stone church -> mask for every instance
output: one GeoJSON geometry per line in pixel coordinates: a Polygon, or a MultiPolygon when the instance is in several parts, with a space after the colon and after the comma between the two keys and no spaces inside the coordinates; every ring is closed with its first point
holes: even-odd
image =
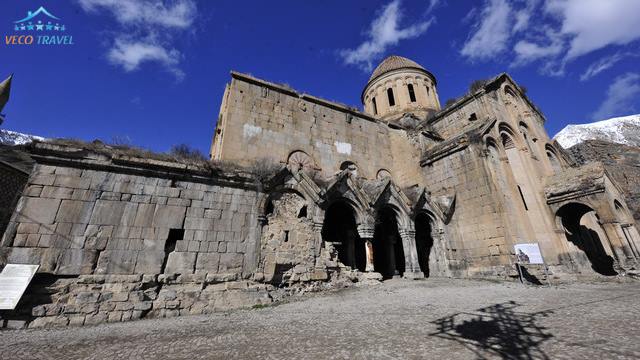
{"type": "Polygon", "coordinates": [[[275,186],[265,205],[263,240],[264,270],[270,274],[278,267],[296,265],[285,237],[317,236],[316,248],[334,248],[341,263],[363,272],[375,271],[386,278],[399,275],[410,278],[429,276],[505,276],[514,270],[514,244],[537,243],[547,264],[556,273],[578,273],[590,270],[609,275],[635,265],[639,255],[640,238],[620,190],[599,164],[578,168],[559,144],[552,142],[544,128],[545,117],[508,74],[501,74],[442,110],[435,76],[419,64],[401,56],[390,56],[379,64],[362,91],[363,112],[239,73],[232,73],[232,80],[226,89],[211,149],[211,158],[247,164],[257,160],[287,164],[292,175],[275,186]],[[305,208],[308,224],[288,217],[305,208]]]}
{"type": "MultiPolygon", "coordinates": [[[[63,140],[37,141],[27,146],[0,150],[0,268],[7,264],[39,264],[38,272],[15,309],[0,311],[0,328],[79,325],[212,312],[271,303],[300,290],[313,291],[393,278],[464,277],[517,278],[515,244],[537,244],[546,265],[523,265],[528,277],[540,277],[545,266],[554,281],[622,274],[636,267],[640,258],[640,235],[620,188],[599,162],[580,166],[544,131],[544,116],[508,74],[499,74],[443,108],[438,97],[436,77],[422,66],[401,56],[390,56],[375,69],[361,94],[364,111],[296,91],[288,87],[233,71],[224,94],[211,148],[211,161],[197,161],[116,145],[63,140]]],[[[4,84],[0,96],[6,104],[11,84],[4,84]]]]}

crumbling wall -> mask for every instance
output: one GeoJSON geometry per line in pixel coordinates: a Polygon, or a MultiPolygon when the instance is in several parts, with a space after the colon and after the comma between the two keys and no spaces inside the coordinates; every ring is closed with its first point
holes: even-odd
{"type": "Polygon", "coordinates": [[[26,183],[27,182],[28,174],[14,167],[0,161],[0,234],[4,233],[14,209],[16,202],[26,183]]]}
{"type": "Polygon", "coordinates": [[[622,189],[628,205],[636,221],[636,224],[640,224],[640,148],[597,140],[587,140],[568,149],[578,164],[584,165],[594,161],[598,161],[603,163],[606,169],[613,179],[622,189]]]}
{"type": "Polygon", "coordinates": [[[314,269],[318,235],[309,214],[308,205],[303,197],[293,192],[278,193],[271,200],[272,212],[266,216],[266,221],[262,230],[261,249],[261,262],[260,267],[265,281],[280,284],[302,280],[310,280],[314,269]]]}
{"type": "Polygon", "coordinates": [[[254,190],[164,178],[157,176],[146,176],[64,166],[37,164],[19,201],[16,210],[2,241],[9,263],[41,264],[40,271],[60,275],[108,274],[209,273],[241,274],[252,272],[255,266],[254,233],[257,223],[254,205],[258,196],[254,190]]]}

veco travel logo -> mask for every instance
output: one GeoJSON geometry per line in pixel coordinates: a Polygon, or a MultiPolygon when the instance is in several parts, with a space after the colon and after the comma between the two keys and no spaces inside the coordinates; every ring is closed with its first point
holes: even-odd
{"type": "Polygon", "coordinates": [[[34,12],[28,11],[27,16],[20,20],[15,21],[13,25],[13,29],[16,34],[12,35],[5,35],[5,41],[6,45],[73,45],[73,37],[67,34],[67,29],[64,23],[62,23],[61,19],[55,16],[41,6],[34,12]]]}

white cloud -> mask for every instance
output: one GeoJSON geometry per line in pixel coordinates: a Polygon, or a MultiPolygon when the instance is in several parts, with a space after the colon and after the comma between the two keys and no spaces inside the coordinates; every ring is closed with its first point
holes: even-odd
{"type": "Polygon", "coordinates": [[[514,12],[514,17],[515,21],[512,29],[514,33],[525,30],[529,25],[531,19],[538,4],[539,0],[523,0],[526,2],[525,7],[514,12]]]}
{"type": "Polygon", "coordinates": [[[478,17],[481,19],[474,24],[472,33],[463,46],[460,52],[463,56],[473,60],[487,60],[506,50],[511,31],[512,15],[512,9],[509,3],[505,0],[488,0],[484,5],[478,17]]]}
{"type": "Polygon", "coordinates": [[[569,47],[565,57],[568,61],[610,45],[624,45],[640,38],[640,1],[636,0],[547,0],[545,8],[546,12],[559,19],[561,23],[560,33],[570,38],[569,47]]]}
{"type": "MultiPolygon", "coordinates": [[[[394,0],[385,7],[377,18],[374,19],[367,33],[368,39],[356,48],[341,50],[340,55],[345,63],[358,66],[365,71],[371,71],[373,67],[373,62],[381,57],[387,50],[390,47],[398,44],[401,40],[414,38],[419,36],[425,32],[433,22],[433,18],[429,20],[417,23],[402,29],[398,28],[399,23],[402,18],[402,13],[400,7],[400,0],[394,0]]],[[[439,1],[431,1],[430,7],[435,7],[439,1]]]]}
{"type": "Polygon", "coordinates": [[[196,13],[196,8],[195,3],[189,0],[175,1],[169,3],[159,0],[79,0],[80,5],[85,11],[92,12],[96,12],[102,9],[110,11],[119,23],[126,25],[138,25],[142,24],[151,25],[158,25],[162,27],[173,28],[187,28],[192,24],[196,13]]]}
{"type": "Polygon", "coordinates": [[[563,52],[563,42],[561,36],[553,31],[551,28],[544,28],[542,39],[532,40],[519,40],[515,45],[513,49],[516,55],[515,65],[517,66],[529,63],[538,60],[557,56],[563,52]]]}
{"type": "Polygon", "coordinates": [[[640,74],[636,73],[628,73],[621,76],[617,77],[607,90],[607,97],[596,111],[592,115],[592,120],[600,120],[623,114],[629,113],[635,111],[638,99],[640,96],[640,74]]]}
{"type": "Polygon", "coordinates": [[[165,47],[149,42],[132,42],[126,39],[116,39],[114,45],[109,51],[107,55],[108,60],[113,64],[122,66],[126,72],[130,72],[138,69],[142,63],[149,62],[157,62],[162,64],[174,74],[178,80],[182,80],[185,74],[176,66],[179,64],[181,56],[180,52],[174,49],[167,50],[165,47]]]}
{"type": "MultiPolygon", "coordinates": [[[[485,0],[480,9],[472,9],[462,22],[467,23],[470,16],[477,19],[471,27],[470,33],[460,52],[465,57],[472,60],[494,61],[497,54],[514,54],[515,60],[511,65],[518,66],[539,61],[541,72],[552,76],[564,75],[565,67],[578,57],[609,46],[623,46],[640,39],[640,0],[485,0]]],[[[586,79],[612,66],[621,59],[615,56],[601,62],[586,70],[581,78],[586,79]]]]}
{"type": "Polygon", "coordinates": [[[585,81],[612,67],[613,65],[627,57],[636,57],[640,55],[632,53],[623,53],[619,52],[609,56],[606,56],[591,64],[581,76],[580,79],[581,81],[585,81]]]}
{"type": "Polygon", "coordinates": [[[107,54],[107,58],[110,63],[121,67],[128,72],[137,70],[145,63],[158,63],[175,76],[177,80],[182,80],[186,74],[179,67],[182,55],[172,44],[177,34],[187,31],[192,27],[197,14],[196,3],[192,0],[175,0],[171,1],[159,0],[77,0],[84,11],[91,13],[99,13],[103,11],[112,16],[120,26],[113,34],[112,45],[107,54]]]}

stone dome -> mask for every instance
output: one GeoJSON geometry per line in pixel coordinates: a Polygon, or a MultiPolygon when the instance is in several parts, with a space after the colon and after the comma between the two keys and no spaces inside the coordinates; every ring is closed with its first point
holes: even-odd
{"type": "Polygon", "coordinates": [[[431,73],[418,63],[402,56],[393,55],[386,58],[376,67],[361,94],[361,100],[366,113],[384,120],[396,121],[405,113],[410,113],[420,118],[426,117],[427,113],[440,110],[440,106],[436,88],[436,79],[431,73]]]}
{"type": "Polygon", "coordinates": [[[369,79],[369,82],[382,75],[388,72],[399,69],[411,68],[421,70],[426,72],[426,69],[417,63],[409,59],[401,56],[393,55],[384,59],[375,69],[369,79]]]}

